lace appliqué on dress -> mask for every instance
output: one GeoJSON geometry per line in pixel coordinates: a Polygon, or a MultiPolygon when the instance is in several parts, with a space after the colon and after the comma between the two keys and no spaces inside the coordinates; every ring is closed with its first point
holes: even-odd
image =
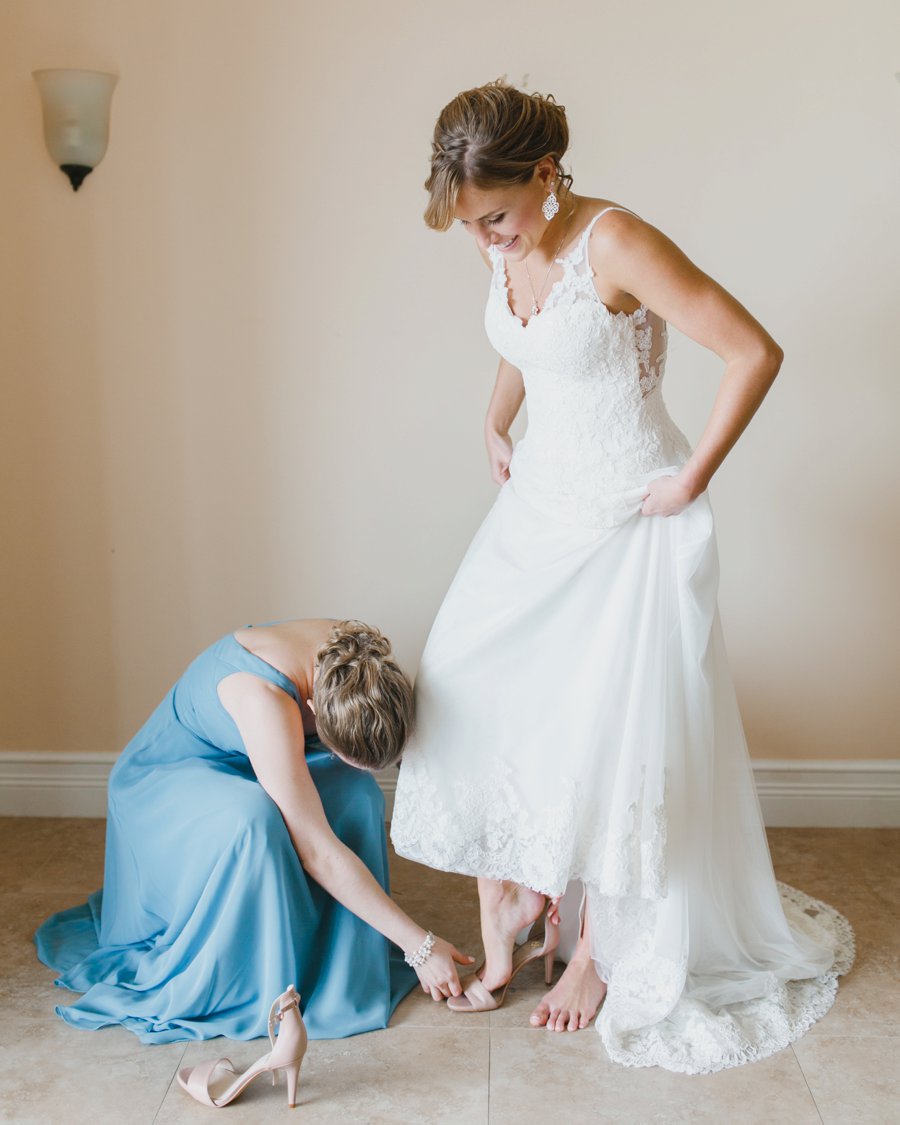
{"type": "Polygon", "coordinates": [[[549,292],[542,311],[523,323],[511,310],[506,266],[500,254],[492,249],[493,275],[485,318],[486,329],[493,346],[524,375],[529,421],[527,433],[517,445],[509,472],[517,491],[530,505],[562,522],[581,524],[598,530],[613,528],[629,515],[635,495],[655,472],[683,463],[690,454],[690,445],[669,417],[660,390],[665,364],[666,327],[661,318],[642,306],[633,313],[611,313],[598,297],[584,236],[571,254],[558,260],[563,272],[549,292]]]}
{"type": "Polygon", "coordinates": [[[609,991],[595,1026],[612,1060],[631,1067],[656,1066],[687,1074],[708,1073],[769,1057],[800,1037],[831,1008],[837,991],[837,978],[850,970],[856,953],[852,930],[846,919],[833,908],[792,887],[778,883],[781,902],[791,929],[834,951],[834,964],[828,972],[806,979],[783,981],[775,970],[759,977],[769,985],[765,995],[716,1009],[690,996],[690,978],[685,964],[668,959],[653,947],[654,907],[652,903],[595,898],[591,905],[591,924],[615,935],[617,955],[600,969],[609,982],[609,991]]]}
{"type": "Polygon", "coordinates": [[[648,310],[643,305],[633,314],[635,339],[640,370],[639,381],[642,396],[646,398],[658,385],[664,373],[667,334],[665,323],[660,320],[656,330],[648,318],[648,310]]]}
{"type": "Polygon", "coordinates": [[[436,869],[512,881],[547,895],[562,895],[570,879],[581,879],[608,896],[660,897],[665,894],[665,807],[644,810],[644,788],[627,810],[602,830],[575,832],[574,827],[586,820],[575,779],[556,780],[554,793],[538,812],[517,793],[514,770],[504,762],[471,782],[459,779],[447,794],[438,789],[427,770],[418,768],[414,751],[403,756],[403,785],[398,787],[392,829],[392,841],[398,855],[409,855],[436,869]],[[578,837],[586,841],[577,852],[572,851],[578,837]]]}

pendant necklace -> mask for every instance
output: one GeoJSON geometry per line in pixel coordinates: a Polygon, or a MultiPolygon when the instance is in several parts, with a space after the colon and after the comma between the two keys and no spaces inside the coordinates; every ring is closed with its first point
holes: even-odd
{"type": "Polygon", "coordinates": [[[530,316],[539,315],[542,310],[540,302],[545,290],[550,273],[567,236],[570,223],[576,208],[574,204],[567,218],[562,237],[551,259],[538,295],[535,292],[526,257],[524,261],[526,273],[532,293],[533,301],[530,312],[530,316]]]}

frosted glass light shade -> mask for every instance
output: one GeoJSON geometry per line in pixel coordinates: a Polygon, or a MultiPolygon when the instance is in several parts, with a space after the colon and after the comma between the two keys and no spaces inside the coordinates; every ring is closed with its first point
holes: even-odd
{"type": "Polygon", "coordinates": [[[111,98],[118,76],[94,71],[66,69],[44,69],[33,72],[42,98],[45,142],[52,158],[69,177],[76,192],[83,180],[101,161],[107,149],[111,98]]]}

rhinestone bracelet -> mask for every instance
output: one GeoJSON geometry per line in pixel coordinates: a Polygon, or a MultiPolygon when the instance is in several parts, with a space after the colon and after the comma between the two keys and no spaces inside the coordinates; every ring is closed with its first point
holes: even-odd
{"type": "Polygon", "coordinates": [[[407,964],[412,968],[416,968],[423,964],[431,954],[435,941],[434,934],[430,931],[428,931],[422,944],[417,950],[410,954],[405,954],[404,958],[407,964]]]}

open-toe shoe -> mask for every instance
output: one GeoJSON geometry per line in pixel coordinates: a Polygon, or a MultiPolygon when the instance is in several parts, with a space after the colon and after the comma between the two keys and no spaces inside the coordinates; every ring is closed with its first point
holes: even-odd
{"type": "Polygon", "coordinates": [[[551,983],[556,950],[559,942],[559,927],[548,922],[545,910],[543,939],[529,941],[514,950],[510,977],[506,983],[493,991],[488,990],[481,979],[476,974],[461,981],[463,992],[459,997],[450,996],[447,1002],[449,1008],[457,1012],[470,1013],[496,1010],[502,1006],[509,988],[516,975],[528,964],[540,958],[544,960],[546,985],[551,983]]]}
{"type": "Polygon", "coordinates": [[[190,1095],[202,1104],[220,1109],[236,1099],[250,1082],[263,1073],[271,1073],[274,1086],[277,1082],[278,1071],[285,1072],[289,1107],[295,1106],[299,1072],[307,1046],[307,1033],[299,1009],[299,997],[293,985],[289,985],[285,992],[274,1001],[269,1012],[268,1031],[272,1049],[239,1075],[228,1058],[211,1059],[196,1066],[181,1069],[177,1075],[178,1084],[190,1095]],[[276,1024],[278,1028],[277,1039],[275,1033],[276,1024]]]}

